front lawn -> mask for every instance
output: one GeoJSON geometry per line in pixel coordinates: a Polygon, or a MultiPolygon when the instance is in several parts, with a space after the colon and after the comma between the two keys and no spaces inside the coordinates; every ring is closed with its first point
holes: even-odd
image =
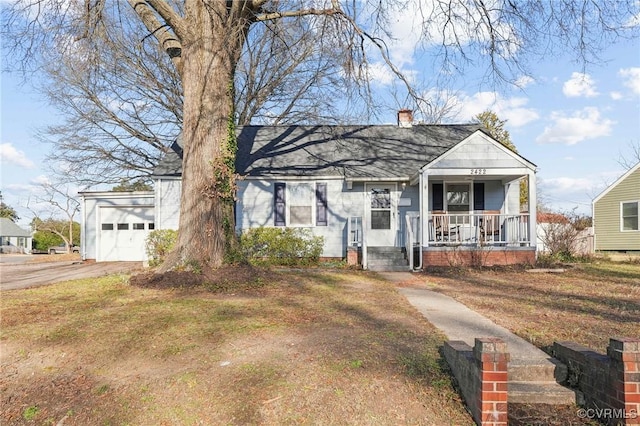
{"type": "Polygon", "coordinates": [[[132,286],[125,275],[63,283],[35,289],[3,292],[1,302],[1,324],[0,423],[4,425],[27,424],[101,425],[326,424],[382,424],[467,425],[474,424],[454,390],[438,352],[444,338],[399,295],[391,284],[366,273],[302,271],[264,272],[242,288],[210,291],[201,288],[167,289],[145,289],[132,286]]]}

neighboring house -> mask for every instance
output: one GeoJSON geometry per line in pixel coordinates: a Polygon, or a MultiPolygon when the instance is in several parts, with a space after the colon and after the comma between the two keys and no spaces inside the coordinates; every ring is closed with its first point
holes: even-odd
{"type": "Polygon", "coordinates": [[[30,253],[32,245],[32,237],[31,232],[23,229],[8,218],[0,218],[0,253],[30,253]]]}
{"type": "MultiPolygon", "coordinates": [[[[535,211],[521,213],[519,205],[519,180],[529,176],[529,205],[535,206],[535,165],[504,147],[475,125],[413,125],[410,111],[403,110],[398,115],[398,125],[300,126],[244,126],[237,129],[239,150],[235,169],[242,177],[238,182],[236,213],[237,232],[257,227],[297,227],[310,229],[313,234],[324,237],[323,258],[361,259],[363,267],[373,269],[410,269],[407,257],[416,268],[425,265],[448,265],[477,259],[479,253],[487,264],[533,263],[535,259],[535,211]]],[[[182,151],[179,142],[175,144],[155,170],[155,228],[160,229],[177,229],[179,221],[182,151]]],[[[93,234],[85,231],[85,248],[93,238],[102,246],[108,240],[119,244],[117,237],[101,235],[103,225],[117,222],[102,218],[112,207],[109,193],[84,193],[85,199],[98,214],[87,215],[93,234]]],[[[130,192],[128,200],[130,205],[138,195],[130,192]]],[[[102,258],[88,247],[87,254],[102,258]]],[[[111,250],[104,245],[97,253],[111,250]]]]}
{"type": "Polygon", "coordinates": [[[593,221],[595,236],[595,251],[640,252],[640,164],[639,162],[593,200],[593,221]]]}

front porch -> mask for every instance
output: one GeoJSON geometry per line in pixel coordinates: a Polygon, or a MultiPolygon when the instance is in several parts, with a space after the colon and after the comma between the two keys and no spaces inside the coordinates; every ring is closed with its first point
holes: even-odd
{"type": "Polygon", "coordinates": [[[366,178],[363,185],[364,207],[361,217],[350,218],[348,226],[348,247],[360,247],[363,268],[368,268],[368,247],[395,247],[406,255],[406,269],[419,269],[424,266],[470,264],[480,265],[526,263],[533,263],[535,259],[536,235],[536,192],[535,165],[511,151],[482,132],[478,132],[405,178],[389,181],[366,178]]]}
{"type": "Polygon", "coordinates": [[[380,247],[367,245],[361,217],[350,217],[348,224],[348,263],[353,264],[362,264],[366,269],[371,262],[371,255],[380,256],[380,253],[394,253],[395,264],[390,266],[401,268],[396,251],[404,254],[402,265],[408,270],[420,269],[429,266],[459,266],[463,265],[482,266],[535,263],[535,234],[531,233],[530,213],[506,214],[485,211],[465,214],[455,214],[439,212],[429,212],[424,222],[417,211],[408,211],[404,216],[404,224],[395,245],[384,250],[380,247]],[[422,236],[427,237],[423,243],[422,236]]]}

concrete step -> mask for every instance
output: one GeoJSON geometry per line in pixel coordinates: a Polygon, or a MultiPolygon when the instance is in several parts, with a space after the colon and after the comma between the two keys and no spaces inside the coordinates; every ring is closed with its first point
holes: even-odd
{"type": "Polygon", "coordinates": [[[369,255],[368,258],[369,261],[375,261],[398,262],[402,262],[407,263],[407,262],[406,258],[402,255],[391,255],[393,256],[386,255],[382,256],[380,255],[369,255]]]}
{"type": "Polygon", "coordinates": [[[559,361],[550,357],[547,359],[533,358],[529,359],[521,358],[512,359],[509,363],[508,370],[509,380],[520,382],[526,382],[530,381],[537,382],[542,381],[557,382],[561,383],[566,380],[568,373],[567,367],[559,361]]]}
{"type": "Polygon", "coordinates": [[[410,272],[409,267],[406,263],[404,266],[394,265],[371,265],[371,263],[368,267],[368,270],[378,272],[410,272]]]}
{"type": "Polygon", "coordinates": [[[367,249],[368,253],[376,253],[374,254],[381,253],[379,254],[386,253],[403,253],[403,249],[400,247],[375,246],[368,246],[367,249]]]}
{"type": "Polygon", "coordinates": [[[509,380],[508,385],[508,403],[538,404],[565,405],[576,403],[576,395],[574,391],[564,387],[555,382],[529,382],[513,381],[509,380]]]}

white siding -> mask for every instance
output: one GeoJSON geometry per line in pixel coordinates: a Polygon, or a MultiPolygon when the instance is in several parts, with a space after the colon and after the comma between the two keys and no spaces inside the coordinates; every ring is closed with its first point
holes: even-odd
{"type": "MultiPolygon", "coordinates": [[[[352,189],[348,189],[344,179],[316,180],[311,179],[307,182],[322,182],[327,184],[327,208],[328,226],[308,226],[314,235],[325,237],[323,257],[344,257],[346,252],[347,230],[347,221],[350,216],[363,216],[364,202],[363,183],[353,183],[352,189]]],[[[291,181],[287,180],[243,180],[238,183],[238,198],[236,212],[236,228],[240,230],[264,226],[270,227],[274,225],[274,181],[280,181],[288,183],[301,182],[300,180],[291,181]]],[[[417,200],[412,204],[417,206],[417,200]]]]}
{"type": "Polygon", "coordinates": [[[507,184],[506,189],[506,193],[505,214],[520,214],[520,186],[519,181],[514,181],[507,184]]]}
{"type": "Polygon", "coordinates": [[[505,191],[501,181],[484,181],[485,189],[485,210],[501,210],[504,202],[504,195],[505,191]]]}
{"type": "Polygon", "coordinates": [[[156,229],[170,229],[177,230],[179,223],[180,204],[181,196],[181,180],[176,178],[164,178],[155,180],[155,188],[156,208],[155,213],[156,229]]]}
{"type": "Polygon", "coordinates": [[[470,139],[447,153],[430,168],[434,169],[443,168],[479,169],[500,168],[517,168],[526,167],[524,163],[512,154],[496,144],[488,138],[477,134],[470,137],[470,139]]]}

